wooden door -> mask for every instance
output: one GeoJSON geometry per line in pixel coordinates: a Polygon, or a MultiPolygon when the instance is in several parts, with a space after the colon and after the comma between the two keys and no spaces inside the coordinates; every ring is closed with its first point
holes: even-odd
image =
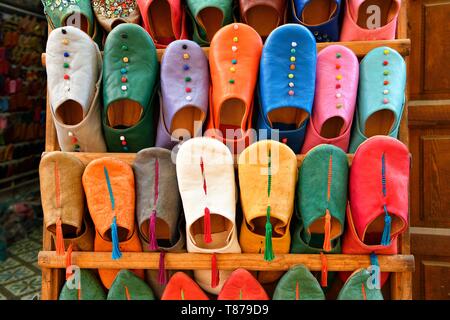
{"type": "Polygon", "coordinates": [[[413,299],[450,299],[450,0],[409,0],[408,17],[409,36],[412,42],[409,79],[411,100],[409,106],[410,147],[413,158],[413,164],[411,178],[411,250],[416,260],[416,269],[413,279],[413,299]]]}

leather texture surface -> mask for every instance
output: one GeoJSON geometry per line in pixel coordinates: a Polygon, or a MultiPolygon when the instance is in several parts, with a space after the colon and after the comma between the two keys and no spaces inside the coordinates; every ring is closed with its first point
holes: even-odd
{"type": "Polygon", "coordinates": [[[145,282],[130,271],[125,269],[121,269],[117,275],[108,292],[107,300],[155,300],[154,294],[149,286],[145,282]]]}
{"type": "Polygon", "coordinates": [[[383,300],[383,296],[380,290],[375,288],[368,288],[367,281],[371,275],[367,269],[359,269],[354,272],[346,282],[342,288],[336,300],[383,300]]]}
{"type": "Polygon", "coordinates": [[[254,278],[251,273],[244,269],[240,268],[233,271],[225,283],[221,291],[218,296],[217,300],[269,300],[269,297],[257,279],[254,278]]]}
{"type": "Polygon", "coordinates": [[[193,279],[183,272],[176,272],[170,279],[167,285],[161,298],[161,300],[209,300],[208,296],[207,296],[193,279]]]}
{"type": "Polygon", "coordinates": [[[83,300],[106,300],[106,294],[99,281],[96,277],[91,270],[85,269],[80,269],[80,290],[76,289],[69,288],[68,282],[66,281],[61,291],[59,296],[59,300],[76,300],[74,301],[83,300]]]}

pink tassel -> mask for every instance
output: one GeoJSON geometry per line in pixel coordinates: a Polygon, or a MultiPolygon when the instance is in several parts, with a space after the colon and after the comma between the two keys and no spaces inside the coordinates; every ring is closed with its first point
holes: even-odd
{"type": "Polygon", "coordinates": [[[149,235],[150,239],[149,240],[149,249],[153,251],[158,250],[158,247],[156,237],[156,210],[153,210],[150,218],[149,229],[149,235]]]}
{"type": "Polygon", "coordinates": [[[167,277],[165,267],[165,252],[163,251],[160,252],[159,266],[158,281],[160,285],[166,285],[167,283],[167,277]]]}

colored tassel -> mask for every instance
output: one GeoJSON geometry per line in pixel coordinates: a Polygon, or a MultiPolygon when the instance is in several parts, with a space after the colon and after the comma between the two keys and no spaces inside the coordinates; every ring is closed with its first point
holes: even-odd
{"type": "Polygon", "coordinates": [[[210,243],[212,242],[211,227],[211,223],[210,212],[209,208],[205,207],[204,214],[204,239],[205,243],[210,243]]]}
{"type": "Polygon", "coordinates": [[[324,230],[325,234],[324,237],[323,250],[325,250],[327,252],[331,251],[331,217],[330,213],[328,209],[326,209],[325,222],[324,230]]]}
{"type": "Polygon", "coordinates": [[[163,251],[160,252],[159,264],[158,281],[160,285],[166,285],[167,283],[167,279],[165,267],[165,252],[163,251]]]}
{"type": "Polygon", "coordinates": [[[385,222],[382,236],[381,245],[386,246],[390,245],[391,239],[390,235],[391,231],[391,218],[387,210],[386,205],[384,205],[385,217],[384,222],[385,222]]]}
{"type": "Polygon", "coordinates": [[[125,287],[125,292],[126,298],[128,301],[132,299],[131,298],[128,287],[126,285],[125,287]]]}
{"type": "Polygon", "coordinates": [[[264,256],[264,260],[268,261],[272,261],[274,258],[274,254],[272,244],[272,226],[270,220],[270,213],[271,209],[270,204],[267,208],[267,219],[265,229],[266,227],[265,234],[265,245],[264,256]]]}
{"type": "Polygon", "coordinates": [[[367,300],[367,297],[365,288],[364,283],[360,284],[362,285],[362,292],[363,300],[367,300]]]}
{"type": "Polygon", "coordinates": [[[300,300],[300,290],[298,280],[296,283],[295,299],[296,300],[300,300]]]}
{"type": "Polygon", "coordinates": [[[240,289],[239,296],[239,300],[243,300],[243,294],[242,289],[240,289]]]}
{"type": "Polygon", "coordinates": [[[65,249],[63,233],[62,228],[62,221],[60,217],[58,217],[56,223],[56,251],[57,255],[64,255],[65,253],[65,249]]]}
{"type": "Polygon", "coordinates": [[[211,260],[211,287],[214,288],[218,286],[219,284],[220,279],[219,278],[219,271],[217,267],[217,261],[216,254],[213,254],[211,260]]]}
{"type": "Polygon", "coordinates": [[[321,286],[323,287],[327,287],[328,285],[328,267],[326,255],[322,253],[324,252],[320,252],[321,261],[322,265],[321,270],[321,286]]]}
{"type": "Polygon", "coordinates": [[[122,255],[121,251],[120,253],[119,243],[117,226],[116,217],[114,217],[111,225],[112,243],[113,247],[112,252],[112,259],[115,260],[120,259],[122,255]]]}
{"type": "Polygon", "coordinates": [[[150,239],[149,244],[149,249],[153,251],[157,250],[158,248],[156,237],[156,214],[157,214],[156,210],[153,210],[150,218],[149,229],[149,235],[150,239]]]}
{"type": "Polygon", "coordinates": [[[372,273],[371,271],[372,278],[376,272],[375,278],[374,276],[372,283],[375,287],[379,288],[380,284],[380,278],[381,274],[379,266],[379,263],[377,255],[373,252],[370,254],[370,258],[372,269],[372,273]]]}
{"type": "Polygon", "coordinates": [[[82,300],[81,293],[81,284],[80,287],[78,289],[78,296],[77,297],[79,301],[82,300]]]}
{"type": "Polygon", "coordinates": [[[181,300],[185,300],[185,296],[184,291],[182,288],[180,294],[181,292],[181,300]]]}
{"type": "Polygon", "coordinates": [[[72,258],[73,244],[71,243],[68,248],[66,254],[66,280],[67,280],[72,276],[73,272],[72,267],[71,269],[72,263],[72,258]],[[69,270],[70,268],[70,272],[69,270]]]}

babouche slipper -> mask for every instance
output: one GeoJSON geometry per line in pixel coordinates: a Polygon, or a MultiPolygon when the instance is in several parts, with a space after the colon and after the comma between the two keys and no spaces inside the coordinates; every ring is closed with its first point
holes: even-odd
{"type": "Polygon", "coordinates": [[[394,239],[408,228],[408,211],[409,199],[408,195],[410,167],[410,155],[406,146],[401,142],[391,137],[383,136],[375,136],[365,141],[358,149],[352,162],[349,178],[349,195],[352,218],[358,238],[366,245],[376,245],[389,246],[394,239]]]}
{"type": "Polygon", "coordinates": [[[293,251],[297,253],[306,253],[296,251],[305,248],[302,243],[303,241],[309,246],[324,252],[332,252],[344,230],[345,217],[347,198],[348,174],[348,162],[346,154],[339,148],[331,145],[319,145],[308,152],[305,157],[299,172],[298,193],[298,206],[300,215],[301,227],[296,232],[300,231],[300,235],[294,236],[293,243],[293,251]]]}
{"type": "Polygon", "coordinates": [[[345,283],[338,295],[337,300],[383,300],[383,296],[380,289],[369,285],[370,281],[371,274],[369,270],[365,269],[358,269],[351,275],[345,283]]]}
{"type": "Polygon", "coordinates": [[[388,47],[379,47],[369,52],[364,58],[360,65],[360,79],[358,95],[358,106],[356,111],[354,127],[352,134],[350,146],[350,153],[354,153],[360,144],[366,139],[375,135],[388,135],[392,137],[397,138],[405,101],[406,71],[406,65],[404,60],[398,52],[388,47]]]}
{"type": "Polygon", "coordinates": [[[313,105],[316,71],[316,42],[310,31],[301,25],[287,24],[275,29],[266,40],[261,59],[259,79],[259,101],[260,105],[258,118],[259,140],[270,138],[284,142],[298,155],[303,144],[307,124],[313,105]]]}
{"type": "Polygon", "coordinates": [[[218,296],[217,300],[270,300],[269,297],[261,285],[256,278],[254,278],[252,274],[244,269],[240,268],[233,271],[225,283],[221,291],[218,296]]]}
{"type": "Polygon", "coordinates": [[[49,36],[46,49],[46,63],[48,86],[48,93],[52,116],[56,129],[59,144],[62,151],[71,152],[107,152],[102,132],[100,118],[101,109],[99,96],[102,77],[102,58],[98,46],[83,31],[71,26],[53,30],[49,36]]]}
{"type": "Polygon", "coordinates": [[[157,78],[159,69],[155,45],[146,31],[140,26],[128,23],[119,25],[113,29],[106,39],[104,57],[103,99],[104,103],[103,124],[108,151],[113,152],[136,152],[154,145],[156,129],[154,123],[154,103],[157,99],[157,78]]]}
{"type": "Polygon", "coordinates": [[[136,0],[121,0],[117,1],[99,0],[91,0],[93,10],[97,19],[97,20],[104,30],[110,32],[113,28],[122,23],[130,23],[139,24],[141,16],[138,8],[136,0]]]}
{"type": "MultiPolygon", "coordinates": [[[[136,187],[136,214],[139,227],[139,233],[144,251],[185,252],[185,235],[184,216],[182,212],[182,205],[180,196],[178,192],[173,192],[178,190],[178,186],[175,165],[172,160],[171,153],[169,150],[158,148],[150,148],[139,151],[133,166],[135,175],[136,187]]],[[[153,290],[156,296],[160,297],[164,288],[164,279],[165,274],[160,274],[166,271],[165,270],[146,270],[147,279],[153,290]]]]}
{"type": "MultiPolygon", "coordinates": [[[[244,216],[241,228],[240,241],[243,252],[250,253],[264,253],[264,260],[271,261],[277,253],[289,253],[291,239],[289,230],[291,218],[294,211],[294,201],[297,176],[297,158],[290,148],[279,142],[271,140],[264,140],[253,144],[244,150],[239,157],[238,164],[241,203],[244,216]]],[[[283,273],[279,272],[259,272],[258,277],[260,282],[265,283],[272,282],[278,279],[283,273]]]]}
{"type": "Polygon", "coordinates": [[[224,26],[233,22],[233,0],[187,0],[188,12],[192,22],[193,32],[193,40],[202,46],[207,46],[211,41],[218,30],[224,26]]]}
{"type": "Polygon", "coordinates": [[[295,265],[288,270],[279,281],[275,289],[273,300],[325,300],[325,296],[319,283],[306,266],[302,265],[295,265]]]}
{"type": "Polygon", "coordinates": [[[346,0],[346,8],[344,12],[340,41],[355,41],[378,40],[391,40],[395,39],[397,22],[401,6],[401,0],[391,0],[387,1],[381,0],[346,0]]]}
{"type": "Polygon", "coordinates": [[[70,26],[78,28],[87,34],[101,47],[103,38],[103,32],[94,16],[94,15],[90,1],[82,0],[73,0],[69,1],[51,0],[41,0],[43,4],[45,13],[49,27],[53,30],[57,28],[70,26]]]}
{"type": "Polygon", "coordinates": [[[66,281],[61,291],[59,296],[59,300],[106,300],[106,295],[102,286],[96,277],[91,270],[83,269],[79,269],[79,272],[77,276],[73,276],[66,281]]]}
{"type": "Polygon", "coordinates": [[[156,146],[162,148],[171,149],[180,142],[196,136],[201,136],[204,121],[205,121],[208,109],[209,77],[208,60],[199,45],[192,41],[186,40],[178,40],[170,44],[165,51],[161,63],[161,91],[162,97],[160,105],[160,115],[158,126],[156,141],[156,146]]]}
{"type": "Polygon", "coordinates": [[[107,300],[155,300],[154,294],[151,289],[144,281],[128,270],[124,269],[119,272],[113,282],[107,296],[107,300]]]}
{"type": "Polygon", "coordinates": [[[239,0],[241,21],[246,24],[254,28],[261,36],[264,39],[276,28],[286,23],[287,15],[287,0],[239,0]]]}
{"type": "Polygon", "coordinates": [[[311,31],[318,42],[339,42],[340,14],[343,0],[327,0],[323,1],[317,0],[291,0],[292,16],[294,21],[301,24],[306,27],[311,31]]]}
{"type": "Polygon", "coordinates": [[[208,296],[205,294],[195,281],[186,274],[182,272],[176,272],[170,279],[166,286],[163,294],[160,300],[209,300],[208,296]]]}
{"type": "MultiPolygon", "coordinates": [[[[186,239],[188,252],[194,252],[215,254],[224,253],[240,253],[241,249],[238,242],[235,218],[236,212],[236,189],[234,171],[234,161],[231,153],[225,145],[215,139],[199,137],[189,140],[181,145],[176,158],[176,166],[179,189],[184,209],[186,224],[186,239]]],[[[212,255],[212,270],[195,270],[194,275],[197,283],[205,290],[214,294],[218,294],[230,273],[222,270],[218,271],[216,267],[216,256],[212,255]]]]}
{"type": "Polygon", "coordinates": [[[255,139],[254,133],[251,129],[252,125],[254,92],[257,79],[262,47],[262,40],[258,33],[251,27],[240,23],[235,23],[222,28],[214,37],[211,43],[209,58],[212,86],[210,96],[210,109],[206,135],[211,136],[223,142],[231,149],[233,153],[238,154],[255,139]]]}
{"type": "Polygon", "coordinates": [[[350,140],[350,134],[352,126],[355,109],[359,78],[359,62],[353,51],[343,46],[337,45],[332,45],[319,52],[317,61],[316,91],[311,119],[308,124],[305,140],[302,149],[302,154],[306,153],[312,148],[320,144],[332,144],[347,152],[350,140]]]}
{"type": "Polygon", "coordinates": [[[186,16],[184,6],[181,2],[181,0],[137,0],[142,17],[144,28],[151,36],[157,48],[164,48],[173,41],[181,39],[187,39],[186,16]]]}

